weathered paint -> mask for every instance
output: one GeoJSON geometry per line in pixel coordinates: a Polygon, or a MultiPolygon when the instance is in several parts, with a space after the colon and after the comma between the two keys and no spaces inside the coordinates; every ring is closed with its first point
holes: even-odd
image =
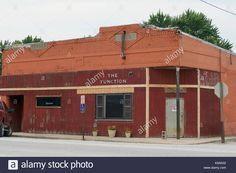
{"type": "Polygon", "coordinates": [[[138,84],[145,84],[145,69],[136,69],[114,70],[102,70],[104,71],[98,70],[92,71],[72,72],[41,74],[24,75],[8,76],[1,76],[0,84],[1,88],[18,88],[41,87],[59,87],[82,86],[88,86],[85,84],[90,83],[90,86],[103,85],[115,85],[138,84]],[[103,71],[104,75],[99,76],[97,75],[103,71]],[[94,83],[91,81],[95,81],[94,83]]]}
{"type": "MultiPolygon", "coordinates": [[[[73,90],[59,90],[51,91],[47,90],[43,91],[17,91],[0,92],[1,95],[9,95],[12,102],[14,98],[22,97],[24,101],[23,106],[22,120],[17,122],[21,124],[21,130],[25,132],[56,133],[81,134],[81,115],[79,110],[80,96],[75,89],[73,90]],[[62,95],[62,108],[51,108],[47,109],[43,108],[36,108],[36,97],[42,95],[62,95]]],[[[86,122],[85,130],[86,134],[91,134],[94,122],[98,127],[100,135],[107,135],[107,127],[110,125],[117,125],[117,136],[124,136],[124,132],[127,127],[133,130],[133,136],[140,137],[145,136],[146,132],[139,133],[139,129],[142,129],[145,125],[145,85],[142,87],[134,89],[133,100],[133,116],[132,120],[122,120],[118,121],[106,120],[95,120],[95,94],[86,95],[86,103],[85,124],[86,122]]],[[[165,130],[165,102],[166,98],[175,98],[175,94],[172,90],[166,92],[165,88],[155,88],[150,87],[150,115],[149,120],[156,118],[158,123],[150,126],[150,137],[160,136],[162,131],[165,130]]],[[[197,106],[196,101],[197,103],[197,88],[187,88],[185,92],[181,93],[181,97],[185,100],[185,121],[184,125],[185,133],[184,135],[188,137],[192,137],[197,135],[197,120],[196,116],[197,106]]],[[[63,82],[71,82],[62,78],[65,76],[74,81],[73,85],[82,85],[86,79],[94,76],[98,71],[71,73],[46,74],[45,82],[42,86],[47,87],[52,85],[51,81],[55,82],[53,86],[59,86],[63,84],[63,82]],[[76,81],[73,79],[75,78],[79,79],[76,81]]],[[[105,77],[108,74],[119,74],[127,80],[129,84],[145,84],[145,69],[128,69],[126,70],[114,70],[104,71],[105,77]],[[128,75],[132,70],[132,76],[128,75]]],[[[175,70],[167,69],[150,69],[150,84],[175,84],[175,70]]],[[[181,71],[182,76],[181,83],[188,84],[195,84],[196,78],[194,75],[196,75],[195,70],[186,69],[181,71]]],[[[30,77],[27,75],[13,76],[16,84],[21,80],[26,81],[30,77]]],[[[31,87],[37,86],[37,80],[41,77],[37,75],[33,75],[31,79],[36,81],[31,83],[31,87]]],[[[5,82],[5,86],[14,87],[13,84],[5,82]]],[[[211,135],[210,131],[207,130],[202,134],[211,135]]],[[[30,82],[24,83],[24,87],[28,86],[30,82]]],[[[16,105],[11,104],[14,108],[19,109],[16,105]]],[[[99,84],[99,80],[93,85],[99,84]]],[[[12,81],[9,75],[8,80],[12,81]]],[[[218,100],[215,96],[213,99],[218,100]]]]}
{"type": "Polygon", "coordinates": [[[200,125],[201,129],[201,136],[219,136],[220,134],[220,110],[219,99],[214,94],[214,90],[209,90],[201,89],[201,121],[200,125]]]}
{"type": "MultiPolygon", "coordinates": [[[[35,92],[26,92],[24,96],[24,111],[22,122],[22,131],[25,132],[51,133],[81,134],[81,118],[82,116],[79,110],[80,95],[78,95],[73,91],[65,91],[61,92],[51,91],[39,91],[35,92]],[[35,99],[36,95],[58,95],[62,95],[62,108],[51,108],[47,109],[35,107],[35,99]]],[[[140,126],[143,126],[145,121],[145,106],[144,102],[145,94],[145,90],[141,88],[139,89],[135,89],[134,100],[133,108],[134,108],[132,120],[110,121],[112,120],[95,120],[95,95],[86,95],[86,101],[85,124],[85,133],[91,136],[93,125],[96,121],[99,131],[99,135],[107,135],[107,127],[111,125],[117,125],[117,136],[124,136],[124,132],[126,128],[132,129],[134,136],[144,136],[146,133],[139,134],[138,130],[140,126]]],[[[15,118],[17,118],[21,115],[16,113],[15,118]]],[[[16,105],[12,107],[17,108],[16,105]]],[[[17,121],[16,124],[21,121],[17,121]]]]}

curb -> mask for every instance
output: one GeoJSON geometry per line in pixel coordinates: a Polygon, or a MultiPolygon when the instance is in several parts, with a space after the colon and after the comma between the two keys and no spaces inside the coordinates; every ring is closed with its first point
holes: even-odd
{"type": "MultiPolygon", "coordinates": [[[[99,136],[95,137],[91,136],[85,136],[85,141],[94,141],[111,142],[115,142],[134,143],[153,144],[158,144],[187,145],[194,145],[212,143],[220,143],[221,140],[216,138],[199,138],[201,139],[193,138],[185,138],[178,140],[171,138],[172,139],[152,138],[125,138],[119,137],[111,138],[103,136],[99,136]]],[[[63,140],[78,140],[82,141],[82,136],[78,135],[63,135],[61,136],[57,134],[42,134],[24,133],[15,133],[11,136],[16,137],[28,138],[43,139],[63,140]]],[[[230,137],[225,141],[227,142],[236,141],[236,137],[230,137]]]]}

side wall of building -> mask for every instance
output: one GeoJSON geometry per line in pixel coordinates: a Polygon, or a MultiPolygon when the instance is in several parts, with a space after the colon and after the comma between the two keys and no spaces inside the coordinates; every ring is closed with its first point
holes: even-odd
{"type": "MultiPolygon", "coordinates": [[[[202,69],[215,71],[220,72],[220,76],[218,82],[223,81],[228,87],[228,94],[223,100],[224,120],[225,132],[226,136],[236,135],[236,108],[235,104],[236,100],[236,62],[236,58],[235,54],[232,54],[209,44],[203,43],[201,40],[193,39],[188,36],[183,35],[180,42],[184,48],[184,53],[181,57],[180,63],[184,66],[202,69]]],[[[213,102],[217,109],[219,103],[213,102]]],[[[206,95],[212,95],[213,98],[213,93],[209,93],[206,95]]],[[[215,133],[220,130],[214,129],[215,133]]],[[[212,108],[206,107],[206,110],[212,108]]],[[[204,90],[204,96],[206,93],[204,90]]],[[[204,104],[206,102],[203,100],[204,104]]],[[[210,113],[205,113],[208,114],[210,113]]],[[[218,101],[219,102],[219,98],[218,101]]]]}
{"type": "Polygon", "coordinates": [[[223,52],[221,52],[222,62],[221,60],[222,71],[221,76],[222,80],[228,87],[228,95],[224,98],[223,103],[224,117],[225,133],[227,136],[231,136],[236,135],[236,56],[227,54],[223,52]]]}

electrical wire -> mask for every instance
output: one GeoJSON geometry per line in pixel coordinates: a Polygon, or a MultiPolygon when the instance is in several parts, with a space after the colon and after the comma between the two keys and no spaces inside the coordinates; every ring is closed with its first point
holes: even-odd
{"type": "Polygon", "coordinates": [[[210,3],[203,0],[200,0],[200,1],[209,5],[223,11],[233,15],[236,15],[236,13],[228,11],[228,10],[222,8],[210,3]]]}

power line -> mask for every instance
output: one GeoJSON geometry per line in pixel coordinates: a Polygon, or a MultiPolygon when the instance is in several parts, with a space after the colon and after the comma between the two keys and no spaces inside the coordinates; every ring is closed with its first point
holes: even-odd
{"type": "Polygon", "coordinates": [[[236,13],[232,12],[222,8],[210,3],[203,0],[200,0],[200,1],[209,5],[223,11],[233,15],[236,15],[236,13]]]}

